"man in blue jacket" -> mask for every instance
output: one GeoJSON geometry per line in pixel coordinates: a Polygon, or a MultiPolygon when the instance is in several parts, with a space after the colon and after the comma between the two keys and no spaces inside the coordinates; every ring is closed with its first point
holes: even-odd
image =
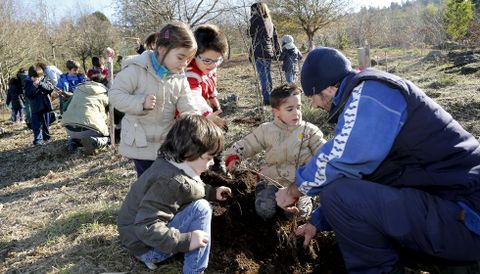
{"type": "Polygon", "coordinates": [[[301,71],[301,82],[305,95],[311,98],[313,106],[329,111],[329,121],[336,124],[334,138],[321,147],[309,163],[297,170],[295,185],[277,191],[277,204],[286,210],[295,211],[295,202],[302,195],[312,196],[321,194],[321,206],[313,214],[310,223],[298,227],[297,235],[304,236],[306,245],[318,231],[333,229],[349,273],[390,273],[399,265],[399,250],[405,250],[454,261],[475,261],[480,259],[480,143],[445,111],[413,83],[391,74],[372,69],[356,72],[352,70],[350,61],[339,51],[331,48],[317,48],[309,53],[301,71]]]}

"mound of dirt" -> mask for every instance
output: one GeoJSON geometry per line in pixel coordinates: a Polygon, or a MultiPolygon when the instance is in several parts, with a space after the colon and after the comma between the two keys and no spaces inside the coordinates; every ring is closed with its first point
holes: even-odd
{"type": "Polygon", "coordinates": [[[212,238],[213,243],[210,258],[209,269],[213,271],[219,271],[227,273],[346,273],[341,255],[336,243],[333,233],[319,233],[315,240],[307,248],[303,247],[303,238],[297,238],[294,234],[296,227],[301,224],[294,219],[289,220],[280,212],[271,220],[265,221],[256,215],[254,205],[255,197],[254,193],[257,176],[254,172],[242,171],[234,174],[234,179],[227,178],[216,173],[208,172],[202,175],[204,182],[213,186],[225,185],[231,188],[233,195],[226,202],[214,203],[214,215],[212,223],[212,238]]]}

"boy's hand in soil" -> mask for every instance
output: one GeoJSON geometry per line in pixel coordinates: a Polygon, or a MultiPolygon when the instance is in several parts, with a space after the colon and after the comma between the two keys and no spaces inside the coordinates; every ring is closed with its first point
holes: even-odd
{"type": "Polygon", "coordinates": [[[225,201],[227,198],[232,196],[232,192],[230,188],[229,187],[221,186],[216,189],[216,199],[220,201],[225,201]]]}
{"type": "Polygon", "coordinates": [[[195,249],[199,248],[206,247],[209,241],[209,237],[207,233],[201,230],[194,230],[193,232],[192,230],[192,235],[189,247],[189,251],[195,250],[195,249]]]}
{"type": "Polygon", "coordinates": [[[307,247],[312,238],[316,235],[317,231],[316,227],[313,225],[309,223],[305,223],[307,224],[300,225],[295,232],[297,236],[302,236],[304,237],[304,241],[303,245],[307,247]]]}
{"type": "Polygon", "coordinates": [[[298,200],[302,195],[302,193],[298,191],[298,189],[295,185],[291,184],[288,188],[281,188],[275,193],[277,205],[284,210],[288,212],[294,213],[298,213],[300,211],[299,210],[295,205],[298,200]]]}
{"type": "Polygon", "coordinates": [[[144,102],[143,107],[144,110],[151,110],[155,107],[156,103],[156,96],[154,95],[147,95],[144,102]]]}

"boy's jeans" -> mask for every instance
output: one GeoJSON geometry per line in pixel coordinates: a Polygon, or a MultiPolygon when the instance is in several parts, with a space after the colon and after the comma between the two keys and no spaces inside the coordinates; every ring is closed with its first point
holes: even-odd
{"type": "Polygon", "coordinates": [[[12,109],[11,118],[12,122],[17,122],[17,120],[20,122],[24,121],[23,120],[23,109],[21,108],[17,109],[12,109]]]}
{"type": "MultiPolygon", "coordinates": [[[[168,223],[168,227],[174,227],[183,233],[190,232],[196,230],[201,230],[205,232],[209,235],[209,241],[206,247],[193,250],[184,254],[184,258],[183,273],[201,273],[206,269],[208,265],[211,242],[211,229],[212,209],[208,201],[204,199],[200,199],[191,203],[182,210],[176,214],[174,218],[168,223]]],[[[152,249],[137,258],[144,262],[160,263],[175,254],[168,254],[155,249],[152,249]]]]}
{"type": "Polygon", "coordinates": [[[50,116],[49,112],[39,112],[35,113],[32,113],[31,120],[31,126],[33,131],[34,137],[34,139],[33,144],[36,145],[40,144],[44,141],[48,141],[51,137],[49,132],[50,116]]]}
{"type": "Polygon", "coordinates": [[[257,72],[260,79],[261,86],[263,99],[263,104],[265,105],[269,105],[269,98],[272,88],[271,66],[271,60],[268,59],[258,58],[255,60],[256,68],[257,72]]]}
{"type": "Polygon", "coordinates": [[[296,74],[295,71],[285,71],[285,77],[287,82],[290,83],[295,83],[296,78],[296,74]]]}

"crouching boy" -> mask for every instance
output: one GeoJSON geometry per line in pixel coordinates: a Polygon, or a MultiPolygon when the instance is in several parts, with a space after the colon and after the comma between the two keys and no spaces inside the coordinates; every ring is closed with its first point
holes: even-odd
{"type": "Polygon", "coordinates": [[[156,269],[156,264],[180,252],[185,254],[184,258],[183,273],[201,273],[207,268],[211,243],[210,230],[212,214],[212,210],[208,200],[224,200],[223,194],[231,194],[230,188],[223,187],[214,188],[203,183],[200,178],[200,174],[209,168],[213,163],[213,157],[222,151],[224,147],[224,138],[222,130],[206,118],[199,115],[189,115],[179,118],[167,135],[166,140],[160,148],[157,160],[139,178],[132,186],[119,212],[117,223],[122,244],[138,259],[151,269],[156,269]]]}
{"type": "MultiPolygon", "coordinates": [[[[257,183],[255,193],[255,205],[256,213],[265,220],[273,217],[277,211],[275,199],[275,194],[279,186],[287,187],[294,182],[296,168],[305,165],[325,142],[322,131],[316,126],[308,122],[302,120],[301,89],[294,84],[284,84],[274,89],[270,95],[270,103],[274,117],[273,121],[263,123],[242,139],[233,144],[231,148],[227,150],[225,164],[229,171],[233,171],[240,161],[251,157],[263,151],[265,152],[265,162],[260,171],[263,178],[257,183]]],[[[299,214],[300,218],[308,218],[312,209],[312,202],[310,197],[304,196],[298,201],[297,206],[300,210],[299,214]]]]}

